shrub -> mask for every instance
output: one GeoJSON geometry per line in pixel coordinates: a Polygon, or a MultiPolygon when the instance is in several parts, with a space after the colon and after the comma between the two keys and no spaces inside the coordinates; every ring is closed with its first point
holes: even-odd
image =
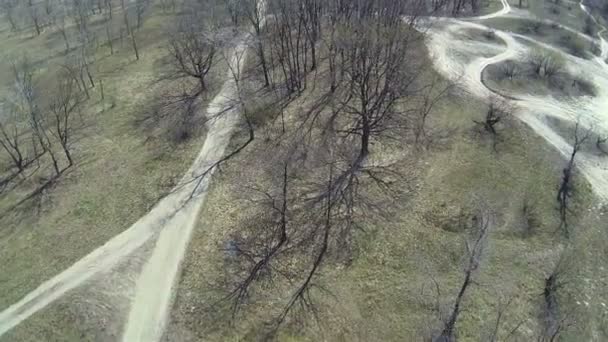
{"type": "Polygon", "coordinates": [[[585,20],[585,23],[583,28],[583,32],[588,35],[593,37],[594,36],[595,36],[597,32],[595,24],[591,18],[589,17],[588,16],[585,20]]]}
{"type": "Polygon", "coordinates": [[[527,58],[528,63],[530,66],[534,74],[539,77],[550,78],[558,75],[564,68],[564,62],[562,57],[555,53],[549,52],[545,50],[541,50],[537,49],[530,52],[527,58]]]}
{"type": "Polygon", "coordinates": [[[520,31],[523,33],[543,34],[543,25],[540,21],[532,20],[528,20],[523,22],[522,26],[520,27],[520,31]]]}
{"type": "Polygon", "coordinates": [[[495,31],[491,29],[484,31],[483,35],[487,40],[494,41],[497,39],[495,31]]]}
{"type": "Polygon", "coordinates": [[[575,56],[580,57],[585,57],[586,53],[587,47],[584,41],[580,37],[569,34],[565,34],[560,37],[559,42],[560,45],[566,48],[569,53],[575,56]]]}

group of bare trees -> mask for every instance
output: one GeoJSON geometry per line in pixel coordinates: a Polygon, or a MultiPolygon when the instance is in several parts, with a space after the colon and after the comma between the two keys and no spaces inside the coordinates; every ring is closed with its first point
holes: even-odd
{"type": "Polygon", "coordinates": [[[442,12],[454,16],[459,16],[468,14],[473,13],[475,14],[480,12],[482,5],[486,2],[483,0],[434,0],[430,2],[434,12],[442,12]]]}
{"type": "Polygon", "coordinates": [[[201,115],[202,111],[201,105],[207,97],[207,93],[209,89],[209,74],[223,56],[223,40],[217,20],[213,16],[212,7],[209,2],[189,1],[181,4],[183,12],[175,22],[168,26],[166,49],[167,54],[166,67],[161,76],[164,87],[140,122],[150,136],[154,136],[159,133],[168,134],[168,138],[174,142],[182,142],[190,138],[203,122],[201,115]]]}
{"type": "Polygon", "coordinates": [[[93,45],[96,49],[101,42],[110,49],[110,53],[114,54],[114,42],[118,39],[129,38],[136,59],[140,59],[136,36],[136,32],[143,24],[146,14],[152,5],[152,0],[138,0],[134,1],[116,0],[29,0],[25,1],[9,0],[1,0],[0,5],[0,10],[10,25],[13,31],[24,31],[31,28],[35,35],[40,35],[48,31],[51,33],[56,32],[63,38],[66,54],[74,47],[79,46],[89,50],[93,45]]]}
{"type": "MultiPolygon", "coordinates": [[[[264,165],[257,165],[265,174],[249,186],[251,206],[256,208],[256,214],[241,223],[228,248],[232,258],[229,298],[235,315],[251,298],[254,288],[263,282],[281,279],[289,284],[289,295],[280,314],[273,318],[271,332],[283,323],[295,307],[315,312],[314,290],[319,288],[317,280],[324,265],[333,262],[349,264],[353,257],[353,235],[367,218],[388,218],[389,208],[382,208],[378,202],[401,196],[398,184],[406,179],[392,161],[370,161],[375,145],[393,141],[403,145],[425,140],[425,124],[435,105],[446,93],[449,86],[427,72],[420,46],[423,38],[417,19],[428,10],[421,2],[408,0],[375,0],[365,1],[275,0],[269,1],[243,0],[228,3],[233,23],[245,22],[253,26],[251,50],[255,54],[261,86],[279,92],[282,101],[295,99],[313,85],[318,92],[304,110],[281,123],[282,129],[272,137],[274,147],[265,152],[264,165]]],[[[182,29],[169,45],[176,75],[192,80],[196,91],[205,89],[204,77],[214,59],[214,51],[204,34],[193,37],[182,29]],[[196,58],[187,57],[192,51],[196,58]]]]}
{"type": "Polygon", "coordinates": [[[44,104],[42,100],[41,88],[36,84],[35,68],[26,57],[13,64],[13,71],[15,84],[14,96],[4,102],[3,111],[4,115],[0,121],[0,145],[11,161],[17,175],[23,173],[29,165],[35,162],[39,165],[39,159],[46,155],[51,161],[55,176],[59,176],[66,169],[75,164],[72,153],[72,145],[76,128],[75,120],[84,101],[75,79],[64,71],[57,72],[56,90],[47,95],[52,99],[44,104]],[[59,158],[61,152],[67,161],[62,163],[59,158]]]}

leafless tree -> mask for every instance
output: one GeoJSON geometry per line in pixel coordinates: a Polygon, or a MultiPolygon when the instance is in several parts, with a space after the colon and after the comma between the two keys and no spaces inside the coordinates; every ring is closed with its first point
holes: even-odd
{"type": "Polygon", "coordinates": [[[592,37],[593,37],[596,35],[597,31],[596,26],[594,22],[590,17],[586,17],[583,30],[584,33],[592,37]]]}
{"type": "MultiPolygon", "coordinates": [[[[341,124],[338,132],[345,136],[358,138],[359,152],[354,165],[360,165],[368,156],[372,140],[379,136],[389,136],[397,129],[406,127],[411,111],[401,105],[405,103],[413,104],[419,95],[426,94],[432,89],[420,85],[420,76],[424,71],[424,67],[416,62],[416,52],[411,47],[422,38],[413,28],[416,18],[411,18],[405,22],[401,19],[406,13],[410,13],[407,2],[383,3],[379,2],[372,6],[361,8],[359,13],[345,20],[344,24],[349,28],[344,35],[337,37],[339,46],[341,46],[339,67],[342,79],[337,90],[338,106],[331,121],[341,124]]],[[[423,103],[428,104],[434,102],[427,99],[423,103]]],[[[415,112],[421,109],[416,107],[415,112]]]]}
{"type": "Polygon", "coordinates": [[[38,92],[34,84],[34,76],[35,70],[25,55],[22,59],[12,65],[16,88],[21,107],[28,118],[30,128],[34,136],[42,149],[42,153],[48,154],[52,161],[53,167],[57,176],[61,173],[57,159],[52,147],[52,142],[47,131],[45,118],[38,105],[38,92]]]}
{"type": "Polygon", "coordinates": [[[40,35],[42,31],[42,14],[40,11],[39,7],[35,3],[34,5],[33,0],[28,0],[28,8],[27,6],[29,16],[33,24],[35,31],[37,35],[40,35]]]}
{"type": "Polygon", "coordinates": [[[88,2],[85,0],[73,0],[71,8],[71,16],[73,21],[75,25],[80,38],[83,43],[86,42],[88,43],[90,30],[89,27],[89,21],[88,2]]]}
{"type": "Polygon", "coordinates": [[[535,75],[539,77],[550,78],[555,76],[562,72],[564,68],[564,64],[562,58],[558,55],[547,51],[535,50],[530,53],[528,57],[528,61],[535,75]]]}
{"type": "Polygon", "coordinates": [[[71,76],[64,72],[59,74],[57,89],[52,101],[49,106],[49,109],[52,114],[52,133],[59,142],[64,152],[65,156],[68,161],[68,168],[74,164],[71,152],[71,144],[74,131],[73,122],[74,116],[80,107],[82,100],[79,94],[76,82],[71,76]]]}
{"type": "MultiPolygon", "coordinates": [[[[114,53],[114,40],[112,24],[112,16],[107,14],[105,16],[105,24],[106,40],[107,44],[110,49],[110,54],[113,55],[114,53]]],[[[112,11],[108,11],[109,14],[112,11]]]]}
{"type": "Polygon", "coordinates": [[[270,72],[266,55],[264,43],[266,38],[264,37],[265,31],[265,9],[261,7],[265,3],[261,0],[244,0],[237,5],[244,7],[241,9],[253,28],[255,36],[254,35],[255,43],[255,50],[261,66],[262,68],[264,79],[264,86],[270,86],[270,72]]]}
{"type": "Polygon", "coordinates": [[[464,278],[461,284],[458,292],[455,298],[453,306],[443,323],[443,326],[440,333],[433,337],[433,341],[440,342],[449,342],[456,341],[456,324],[462,309],[463,302],[469,289],[474,283],[475,276],[480,266],[487,240],[488,235],[493,225],[492,217],[489,213],[485,212],[476,217],[476,230],[474,238],[465,244],[467,253],[466,260],[463,272],[464,278]]]}
{"type": "Polygon", "coordinates": [[[16,0],[4,0],[0,1],[0,7],[2,10],[4,15],[7,19],[11,27],[11,30],[15,31],[19,30],[18,29],[15,16],[16,9],[18,5],[18,1],[16,0]]]}
{"type": "Polygon", "coordinates": [[[136,56],[136,60],[139,60],[139,52],[135,35],[131,27],[129,19],[129,15],[128,8],[125,3],[125,0],[121,0],[121,6],[123,13],[124,18],[124,22],[126,29],[127,33],[130,37],[135,56],[136,56]]]}
{"type": "Polygon", "coordinates": [[[160,5],[161,9],[165,12],[175,12],[177,5],[176,0],[160,0],[160,5]]]}
{"type": "Polygon", "coordinates": [[[421,104],[417,106],[413,113],[413,121],[414,141],[415,145],[419,147],[427,139],[427,148],[430,141],[427,131],[427,122],[436,105],[446,96],[452,88],[453,84],[441,80],[439,76],[435,75],[431,79],[426,88],[420,90],[420,100],[421,104]]]}
{"type": "Polygon", "coordinates": [[[311,62],[312,59],[310,53],[311,49],[310,42],[306,33],[305,23],[308,22],[304,18],[307,14],[299,1],[291,0],[283,0],[273,2],[269,4],[270,10],[273,14],[273,20],[267,24],[268,32],[269,46],[271,50],[271,59],[277,62],[285,89],[289,94],[300,93],[305,89],[306,83],[305,76],[315,62],[311,62]]]}
{"type": "Polygon", "coordinates": [[[500,137],[498,129],[499,124],[504,122],[507,118],[511,116],[514,109],[512,105],[507,101],[494,96],[491,96],[489,100],[488,108],[483,121],[474,120],[475,124],[483,129],[483,132],[490,134],[493,142],[493,149],[496,150],[500,137]]]}
{"type": "Polygon", "coordinates": [[[53,24],[57,31],[59,31],[64,41],[66,50],[65,48],[66,54],[70,49],[70,44],[69,39],[67,33],[67,25],[66,21],[67,19],[67,15],[66,10],[64,6],[60,6],[60,8],[56,9],[53,13],[54,17],[53,24]]]}
{"type": "Polygon", "coordinates": [[[9,156],[14,166],[18,171],[19,173],[23,172],[27,162],[26,152],[23,145],[24,145],[23,140],[25,137],[24,130],[17,115],[15,115],[16,111],[11,111],[13,115],[9,117],[6,112],[3,113],[5,117],[3,120],[5,122],[0,121],[0,145],[9,156]],[[5,119],[10,117],[10,120],[5,119]]]}
{"type": "Polygon", "coordinates": [[[604,137],[598,136],[596,140],[596,147],[602,154],[607,155],[608,155],[608,151],[605,145],[608,140],[608,136],[604,137]]]}
{"type": "Polygon", "coordinates": [[[113,4],[113,0],[103,0],[103,5],[106,10],[108,16],[111,21],[113,18],[113,8],[114,10],[113,4]]]}
{"type": "Polygon", "coordinates": [[[143,23],[144,15],[147,9],[149,8],[150,4],[150,0],[136,0],[135,7],[137,20],[136,21],[136,25],[137,29],[140,29],[143,23]]]}
{"type": "Polygon", "coordinates": [[[198,96],[207,89],[205,79],[215,61],[217,50],[217,42],[213,36],[213,32],[205,28],[198,23],[199,18],[192,16],[188,16],[184,22],[180,23],[175,31],[170,34],[168,49],[171,57],[172,65],[171,78],[193,78],[198,82],[199,86],[192,96],[198,96]]]}
{"type": "Polygon", "coordinates": [[[556,265],[544,280],[543,297],[543,306],[541,316],[542,329],[538,341],[541,342],[553,342],[558,340],[564,329],[571,325],[572,321],[567,312],[560,309],[558,298],[558,292],[565,284],[565,279],[566,266],[565,255],[563,251],[556,265]]]}
{"type": "Polygon", "coordinates": [[[503,76],[506,77],[510,80],[512,80],[519,75],[520,71],[518,66],[515,62],[511,61],[507,61],[501,65],[500,70],[503,76]]]}
{"type": "Polygon", "coordinates": [[[572,151],[565,168],[562,171],[562,176],[557,195],[557,199],[559,206],[560,222],[560,226],[566,238],[569,238],[570,234],[568,221],[569,201],[573,193],[573,179],[575,168],[575,159],[577,154],[583,146],[583,144],[591,137],[591,130],[589,129],[582,131],[581,125],[578,119],[574,127],[572,151]]]}

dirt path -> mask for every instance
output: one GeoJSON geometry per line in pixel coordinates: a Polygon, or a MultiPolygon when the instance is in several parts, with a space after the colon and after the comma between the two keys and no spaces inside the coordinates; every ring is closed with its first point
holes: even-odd
{"type": "MultiPolygon", "coordinates": [[[[206,197],[211,174],[210,173],[196,189],[194,199],[187,202],[183,209],[179,210],[165,225],[167,229],[162,230],[151,257],[142,271],[137,282],[136,296],[133,301],[129,317],[122,340],[128,342],[146,342],[159,341],[162,336],[174,295],[173,286],[177,280],[181,263],[201,208],[206,197]]],[[[209,126],[209,132],[199,158],[199,162],[191,174],[195,176],[210,167],[212,163],[222,158],[231,137],[238,118],[238,108],[233,108],[227,112],[223,112],[230,102],[234,102],[236,91],[236,84],[231,77],[224,85],[220,93],[214,98],[208,110],[208,115],[219,117],[209,126]]],[[[244,43],[240,43],[236,48],[235,55],[230,63],[234,65],[241,64],[238,70],[242,69],[245,60],[244,55],[246,47],[244,43]]],[[[187,196],[192,192],[191,186],[186,186],[181,191],[187,196]]]]}
{"type": "MultiPolygon", "coordinates": [[[[473,29],[490,30],[479,21],[509,15],[511,8],[505,0],[501,0],[503,9],[495,13],[466,20],[444,20],[445,25],[429,31],[428,45],[433,57],[436,69],[462,86],[467,91],[485,100],[494,93],[484,85],[481,79],[484,70],[487,66],[509,60],[523,60],[530,48],[518,42],[515,38],[524,38],[532,43],[552,50],[563,55],[569,72],[586,77],[598,88],[598,94],[594,97],[583,97],[575,100],[559,99],[549,96],[534,96],[527,94],[517,94],[517,100],[512,100],[518,109],[516,116],[529,126],[565,156],[569,156],[572,150],[571,144],[559,134],[549,123],[549,118],[556,118],[573,125],[578,121],[585,128],[592,129],[603,137],[608,134],[608,67],[604,61],[608,53],[608,45],[600,34],[601,56],[592,60],[584,60],[567,54],[563,51],[531,38],[499,30],[494,30],[497,37],[505,43],[506,47],[502,47],[502,52],[490,57],[483,57],[488,51],[488,43],[477,42],[472,49],[470,41],[463,41],[456,33],[462,30],[473,29]],[[460,54],[464,54],[469,58],[455,58],[460,54]]],[[[604,202],[608,200],[608,161],[603,157],[582,152],[577,158],[577,165],[590,183],[596,195],[604,202]]],[[[582,10],[589,15],[584,5],[580,3],[582,10]]]]}
{"type": "MultiPolygon", "coordinates": [[[[158,237],[154,251],[137,282],[137,293],[132,305],[130,317],[125,330],[124,340],[131,342],[140,341],[151,342],[159,339],[172,296],[172,287],[179,270],[179,266],[196,220],[199,211],[204,202],[211,174],[207,175],[200,184],[193,180],[215,162],[222,157],[236,123],[238,115],[236,108],[225,111],[235,97],[235,85],[230,73],[220,92],[207,108],[209,118],[222,111],[222,115],[208,122],[209,133],[197,158],[180,182],[170,194],[164,198],[146,215],[139,220],[135,224],[58,275],[45,282],[18,302],[0,313],[0,336],[38,311],[76,287],[83,285],[95,275],[104,272],[109,271],[125,258],[133,257],[133,253],[150,240],[158,237]]],[[[237,56],[245,51],[244,41],[235,48],[232,64],[237,60],[237,56]]],[[[240,58],[238,63],[243,63],[244,58],[240,58]]]]}

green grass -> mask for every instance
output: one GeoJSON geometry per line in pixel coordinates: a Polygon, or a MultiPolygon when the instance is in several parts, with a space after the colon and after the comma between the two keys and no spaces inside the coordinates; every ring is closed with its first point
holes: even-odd
{"type": "MultiPolygon", "coordinates": [[[[50,188],[40,196],[4,214],[0,219],[0,262],[2,269],[0,276],[0,310],[17,301],[44,281],[57,274],[85,255],[126,229],[151,208],[163,195],[167,193],[190,165],[204,138],[200,136],[176,147],[161,139],[148,141],[145,133],[134,124],[139,113],[146,108],[162,85],[156,81],[163,67],[159,61],[166,53],[163,46],[163,28],[170,17],[154,12],[137,33],[141,57],[139,61],[135,61],[129,42],[126,37],[122,47],[118,40],[115,44],[116,53],[110,56],[108,47],[100,47],[95,56],[95,79],[103,81],[106,100],[100,101],[99,86],[91,91],[91,99],[86,103],[82,120],[83,128],[77,132],[74,148],[75,166],[70,169],[50,188]]],[[[38,78],[41,88],[52,86],[50,68],[56,67],[61,57],[45,59],[63,48],[61,39],[47,44],[48,32],[38,37],[28,38],[28,34],[15,34],[3,31],[11,37],[3,37],[0,45],[8,56],[27,50],[31,58],[43,61],[38,78]]],[[[39,181],[50,174],[48,162],[45,158],[41,169],[14,190],[0,196],[0,209],[4,212],[36,187],[39,181]]],[[[217,90],[219,74],[223,74],[223,68],[219,63],[211,76],[213,85],[209,97],[217,90]]],[[[3,75],[11,68],[2,62],[0,71],[3,75]]]]}
{"type": "MultiPolygon", "coordinates": [[[[514,302],[506,314],[506,324],[501,333],[524,319],[522,327],[515,340],[531,340],[539,326],[536,317],[540,308],[539,295],[542,291],[544,278],[561,249],[562,240],[557,230],[558,223],[555,196],[563,159],[530,130],[512,119],[502,130],[503,140],[495,153],[488,139],[481,139],[473,133],[472,120],[481,118],[484,108],[476,99],[453,99],[442,106],[432,124],[432,128],[454,131],[448,145],[431,150],[421,158],[404,163],[404,172],[416,176],[412,181],[416,191],[408,201],[396,204],[393,217],[388,221],[365,220],[363,232],[356,233],[355,261],[347,267],[327,264],[319,281],[332,295],[314,290],[314,297],[319,305],[319,322],[307,317],[302,320],[290,320],[278,337],[280,341],[418,340],[427,333],[426,327],[435,324],[432,275],[442,288],[441,303],[448,305],[456,292],[462,278],[461,267],[465,234],[444,230],[462,212],[475,208],[481,201],[497,213],[497,225],[493,231],[478,279],[481,285],[473,288],[467,297],[463,314],[457,327],[462,341],[477,341],[494,319],[499,298],[514,296],[514,302]],[[529,238],[521,232],[521,214],[524,198],[533,204],[537,225],[529,238]]],[[[214,181],[198,228],[190,245],[179,286],[171,324],[167,333],[169,340],[180,340],[183,336],[210,341],[239,340],[254,340],[266,321],[279,311],[286,294],[281,283],[272,288],[256,287],[250,304],[246,305],[235,326],[229,326],[229,314],[216,304],[227,293],[221,284],[227,275],[223,269],[225,255],[222,249],[243,218],[250,214],[240,192],[237,180],[254,176],[248,174],[257,157],[269,142],[257,141],[247,155],[241,155],[227,165],[214,181]]],[[[583,214],[591,201],[588,184],[580,180],[573,211],[583,214]]]]}

